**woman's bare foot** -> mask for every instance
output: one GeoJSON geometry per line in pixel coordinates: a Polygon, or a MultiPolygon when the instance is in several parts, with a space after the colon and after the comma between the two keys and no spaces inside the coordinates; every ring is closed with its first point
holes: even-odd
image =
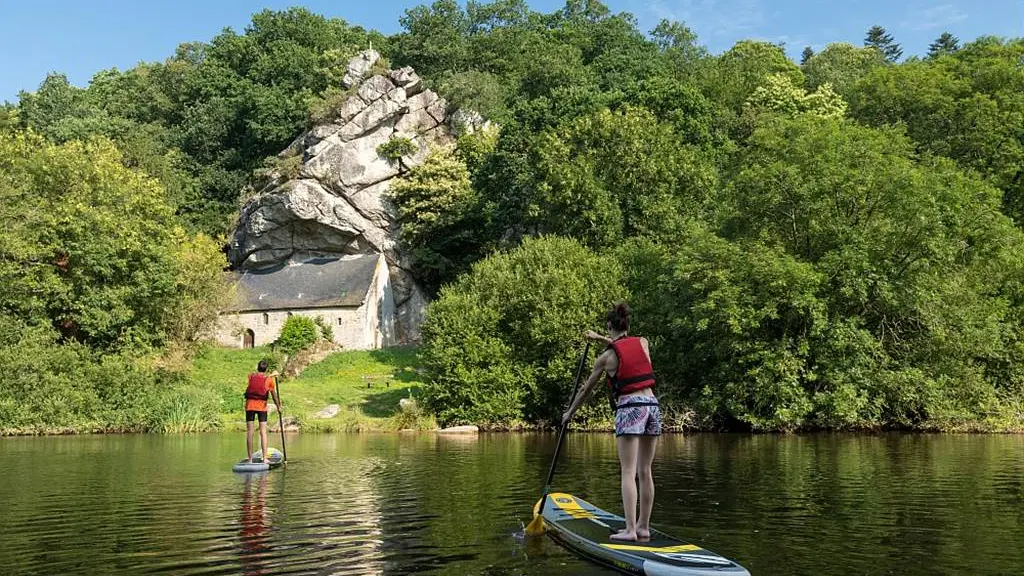
{"type": "Polygon", "coordinates": [[[635,531],[629,531],[625,529],[611,535],[610,539],[614,540],[627,541],[637,541],[637,535],[635,531]]]}
{"type": "Polygon", "coordinates": [[[643,529],[637,528],[636,532],[636,536],[638,541],[650,541],[650,529],[643,529]]]}

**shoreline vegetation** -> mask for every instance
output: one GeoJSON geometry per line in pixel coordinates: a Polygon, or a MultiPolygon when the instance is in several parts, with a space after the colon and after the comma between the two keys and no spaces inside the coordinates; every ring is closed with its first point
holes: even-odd
{"type": "MultiPolygon", "coordinates": [[[[665,20],[646,32],[630,14],[614,14],[598,0],[570,1],[552,13],[535,12],[522,0],[469,3],[435,0],[400,15],[401,31],[389,36],[300,8],[255,13],[245,29],[182,45],[164,60],[100,72],[81,88],[57,72],[0,109],[0,434],[99,431],[183,433],[240,429],[241,382],[262,354],[279,359],[329,340],[326,327],[297,317],[270,350],[228,351],[204,343],[232,290],[224,280],[225,254],[245,198],[287,189],[290,179],[306,172],[305,153],[280,160],[299,134],[333,134],[351,93],[341,89],[351,60],[372,44],[382,57],[372,74],[412,67],[418,80],[408,88],[435,90],[454,111],[473,111],[489,122],[459,134],[453,146],[427,151],[419,165],[404,164],[385,194],[396,210],[387,228],[405,268],[430,296],[418,348],[330,354],[282,383],[288,416],[304,431],[431,429],[460,423],[510,431],[551,427],[565,407],[584,329],[603,330],[602,314],[620,300],[633,309],[631,333],[649,339],[666,423],[677,430],[776,432],[885,430],[1024,432],[1024,38],[940,36],[931,46],[903,47],[881,27],[873,27],[861,43],[833,42],[795,62],[779,45],[748,39],[712,55],[685,23],[665,20]],[[333,404],[338,414],[315,417],[333,404]]],[[[610,412],[600,397],[579,411],[574,429],[610,430],[610,412]]],[[[377,151],[391,159],[411,147],[398,139],[377,151]]]]}
{"type": "MultiPolygon", "coordinates": [[[[281,378],[286,433],[439,433],[444,428],[422,406],[424,371],[414,346],[367,351],[341,351],[330,353],[324,359],[304,367],[297,378],[281,378]],[[319,418],[313,415],[330,404],[338,405],[337,415],[319,418]],[[400,405],[402,399],[412,399],[415,404],[400,405]]],[[[71,426],[12,429],[0,427],[0,436],[51,436],[97,434],[245,432],[245,424],[240,400],[246,376],[261,359],[275,357],[272,348],[236,349],[209,345],[198,352],[187,375],[192,385],[211,391],[220,398],[219,411],[206,420],[205,426],[168,423],[165,427],[143,430],[138,427],[71,426]]],[[[1024,433],[1024,429],[996,429],[969,425],[958,429],[905,429],[886,427],[839,430],[818,428],[789,431],[743,431],[764,434],[792,433],[799,434],[837,433],[868,434],[899,432],[927,434],[944,433],[1024,433]]],[[[589,412],[585,419],[575,419],[569,430],[579,433],[611,433],[615,425],[599,393],[587,406],[589,412]]],[[[671,408],[666,411],[664,429],[666,434],[709,433],[732,433],[737,431],[695,426],[692,410],[680,411],[671,408]]],[[[451,423],[450,426],[468,425],[477,426],[480,433],[533,433],[557,430],[555,423],[498,423],[480,421],[451,423]]],[[[268,422],[277,431],[276,411],[272,408],[268,422]]]]}

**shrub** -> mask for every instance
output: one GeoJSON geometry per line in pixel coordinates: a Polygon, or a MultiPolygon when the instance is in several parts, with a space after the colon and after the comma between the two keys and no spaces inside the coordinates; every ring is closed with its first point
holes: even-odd
{"type": "Polygon", "coordinates": [[[320,331],[320,338],[329,342],[334,340],[334,335],[332,326],[324,320],[322,316],[317,316],[314,320],[320,331]]]}
{"type": "Polygon", "coordinates": [[[411,139],[404,137],[393,137],[386,142],[378,146],[376,150],[378,154],[392,163],[400,162],[403,157],[413,154],[420,149],[411,139]]]}
{"type": "Polygon", "coordinates": [[[364,79],[369,78],[375,75],[387,76],[389,73],[391,68],[390,61],[385,57],[381,56],[364,75],[364,79]]]}
{"type": "Polygon", "coordinates": [[[299,315],[293,315],[287,319],[278,338],[274,343],[274,347],[286,354],[291,355],[315,343],[319,337],[317,326],[313,319],[299,315]]]}
{"type": "Polygon", "coordinates": [[[332,88],[327,89],[321,97],[313,97],[309,106],[309,121],[313,124],[324,124],[333,121],[337,116],[338,112],[350,97],[357,93],[358,87],[354,87],[346,89],[332,88]]]}

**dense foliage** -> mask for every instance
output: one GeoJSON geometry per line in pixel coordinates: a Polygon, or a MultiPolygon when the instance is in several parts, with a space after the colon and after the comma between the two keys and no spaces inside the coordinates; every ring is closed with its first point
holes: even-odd
{"type": "Polygon", "coordinates": [[[424,400],[445,421],[480,422],[509,426],[541,419],[556,420],[572,388],[572,376],[582,350],[576,343],[583,326],[598,327],[598,313],[605,302],[625,294],[616,260],[596,254],[575,240],[558,237],[544,237],[537,239],[527,238],[517,249],[476,263],[471,272],[445,288],[431,307],[423,328],[425,343],[421,350],[430,379],[424,390],[424,400]]]}
{"type": "Polygon", "coordinates": [[[213,310],[201,307],[213,281],[181,283],[181,273],[210,278],[209,239],[184,235],[181,226],[219,236],[231,222],[241,190],[252,175],[344,94],[339,82],[349,57],[372,43],[395,66],[411,65],[452,104],[477,109],[500,128],[461,137],[455,150],[434,150],[425,163],[407,171],[408,143],[397,139],[378,150],[403,172],[391,192],[407,262],[438,300],[430,306],[422,351],[431,379],[427,401],[443,420],[497,423],[550,421],[564,402],[584,327],[601,328],[597,318],[614,300],[628,298],[635,311],[635,331],[650,337],[666,409],[699,425],[778,430],[820,427],[1007,428],[1024,426],[1024,368],[1020,338],[1024,307],[1020,228],[1024,215],[1024,39],[938,37],[919,58],[879,25],[867,30],[861,47],[839,42],[804,54],[799,66],[777,45],[748,39],[712,56],[683,23],[664,21],[646,35],[630,14],[613,14],[598,0],[569,0],[555,13],[536,13],[522,0],[469,1],[437,0],[401,15],[402,33],[388,37],[299,9],[260,12],[242,33],[227,30],[206,43],[183,44],[167,61],[100,73],[83,89],[56,74],[0,112],[0,134],[33,129],[3,141],[2,169],[7,170],[2,272],[10,285],[0,304],[11,317],[28,318],[23,346],[56,346],[71,359],[102,351],[118,362],[128,343],[159,346],[193,332],[213,310]]]}
{"type": "Polygon", "coordinates": [[[35,134],[0,135],[0,211],[4,225],[0,230],[0,282],[5,288],[0,298],[0,331],[5,341],[0,346],[8,375],[0,381],[0,430],[68,427],[138,429],[204,425],[203,398],[196,414],[173,413],[178,399],[192,392],[158,352],[163,348],[182,349],[208,328],[225,289],[220,280],[221,258],[215,244],[204,236],[187,234],[177,222],[161,188],[155,180],[123,165],[123,158],[110,142],[102,139],[52,144],[35,134]]]}

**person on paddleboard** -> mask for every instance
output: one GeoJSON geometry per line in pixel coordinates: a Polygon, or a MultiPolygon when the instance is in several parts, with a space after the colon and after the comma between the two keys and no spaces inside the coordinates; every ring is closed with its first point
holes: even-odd
{"type": "Polygon", "coordinates": [[[246,417],[247,431],[247,450],[248,462],[252,463],[254,426],[256,420],[259,421],[261,448],[265,461],[270,455],[267,430],[268,398],[272,395],[278,412],[281,408],[276,388],[276,372],[267,375],[268,361],[264,359],[257,364],[257,372],[249,374],[247,388],[244,394],[245,402],[244,408],[246,417]]]}
{"type": "Polygon", "coordinates": [[[614,540],[636,541],[650,539],[650,520],[654,496],[654,486],[651,467],[655,453],[656,442],[661,433],[661,415],[658,401],[653,392],[655,383],[648,342],[645,338],[628,335],[630,310],[625,302],[616,305],[607,315],[606,325],[608,337],[589,331],[584,334],[588,338],[606,343],[607,347],[599,356],[586,383],[578,393],[563,417],[564,426],[581,404],[587,400],[595,389],[602,373],[606,374],[612,407],[615,412],[615,432],[621,471],[621,487],[626,528],[610,536],[614,540]],[[639,511],[636,505],[639,495],[639,511]]]}

